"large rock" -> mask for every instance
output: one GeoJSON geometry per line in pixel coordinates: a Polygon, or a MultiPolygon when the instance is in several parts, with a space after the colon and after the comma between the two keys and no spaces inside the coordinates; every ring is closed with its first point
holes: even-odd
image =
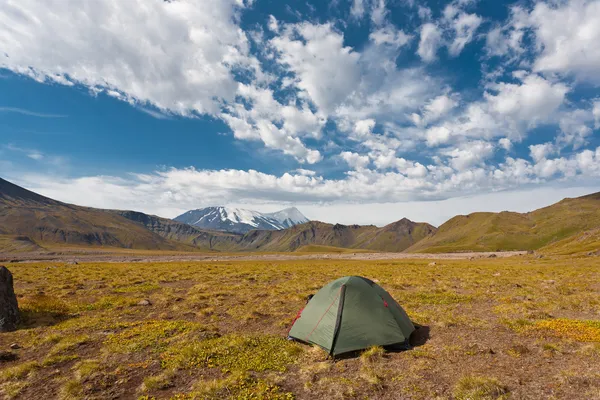
{"type": "Polygon", "coordinates": [[[0,266],[0,332],[15,331],[20,320],[20,315],[18,305],[13,286],[13,278],[11,273],[5,266],[0,266]]]}

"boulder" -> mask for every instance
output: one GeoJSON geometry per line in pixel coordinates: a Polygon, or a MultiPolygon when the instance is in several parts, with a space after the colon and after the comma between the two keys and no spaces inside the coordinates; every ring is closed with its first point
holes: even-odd
{"type": "Polygon", "coordinates": [[[16,329],[20,319],[20,315],[16,296],[15,295],[13,285],[13,278],[11,272],[5,267],[0,265],[0,332],[12,331],[16,329]]]}

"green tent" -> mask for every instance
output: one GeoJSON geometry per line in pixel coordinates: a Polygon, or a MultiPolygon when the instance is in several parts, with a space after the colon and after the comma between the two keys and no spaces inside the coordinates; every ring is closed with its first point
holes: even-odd
{"type": "Polygon", "coordinates": [[[318,345],[334,356],[339,354],[367,348],[376,345],[382,346],[408,344],[408,339],[415,328],[406,313],[396,301],[385,290],[369,279],[356,276],[350,276],[338,279],[326,285],[313,296],[294,323],[289,333],[290,337],[297,340],[318,345]]]}

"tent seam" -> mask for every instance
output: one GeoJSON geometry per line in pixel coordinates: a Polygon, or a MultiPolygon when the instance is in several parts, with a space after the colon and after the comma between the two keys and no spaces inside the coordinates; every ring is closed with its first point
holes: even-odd
{"type": "Polygon", "coordinates": [[[306,338],[303,340],[308,341],[308,339],[316,329],[324,317],[339,297],[343,287],[343,284],[338,292],[338,293],[332,302],[323,314],[317,323],[311,331],[306,337],[306,338]]]}

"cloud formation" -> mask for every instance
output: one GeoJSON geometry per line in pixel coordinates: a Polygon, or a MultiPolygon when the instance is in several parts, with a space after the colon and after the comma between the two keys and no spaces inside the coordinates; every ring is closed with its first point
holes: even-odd
{"type": "MultiPolygon", "coordinates": [[[[69,184],[82,189],[93,187],[107,191],[106,203],[126,199],[133,205],[144,196],[160,199],[163,208],[174,202],[190,205],[195,202],[371,202],[429,200],[571,179],[589,179],[599,175],[600,98],[596,92],[600,81],[600,0],[540,1],[533,4],[514,3],[506,20],[488,21],[472,1],[452,0],[435,11],[417,2],[405,2],[406,23],[398,23],[391,8],[399,6],[383,0],[348,0],[345,15],[324,19],[267,14],[253,26],[243,24],[244,14],[254,11],[251,0],[195,1],[136,0],[107,2],[84,0],[75,4],[63,1],[8,0],[0,4],[0,67],[46,84],[81,85],[93,95],[105,93],[157,118],[180,116],[195,118],[212,117],[227,123],[235,140],[253,141],[292,158],[298,164],[292,173],[274,175],[258,171],[175,169],[128,176],[62,178],[42,189],[59,195],[69,184]],[[465,59],[481,67],[479,80],[467,88],[457,83],[460,71],[447,71],[446,63],[465,59]],[[341,174],[329,174],[326,168],[333,164],[344,169],[341,174]],[[351,28],[364,30],[360,42],[350,35],[351,28]]],[[[18,112],[32,116],[59,117],[3,105],[0,112],[18,112]]],[[[32,160],[44,160],[44,151],[28,153],[32,160]]]]}

